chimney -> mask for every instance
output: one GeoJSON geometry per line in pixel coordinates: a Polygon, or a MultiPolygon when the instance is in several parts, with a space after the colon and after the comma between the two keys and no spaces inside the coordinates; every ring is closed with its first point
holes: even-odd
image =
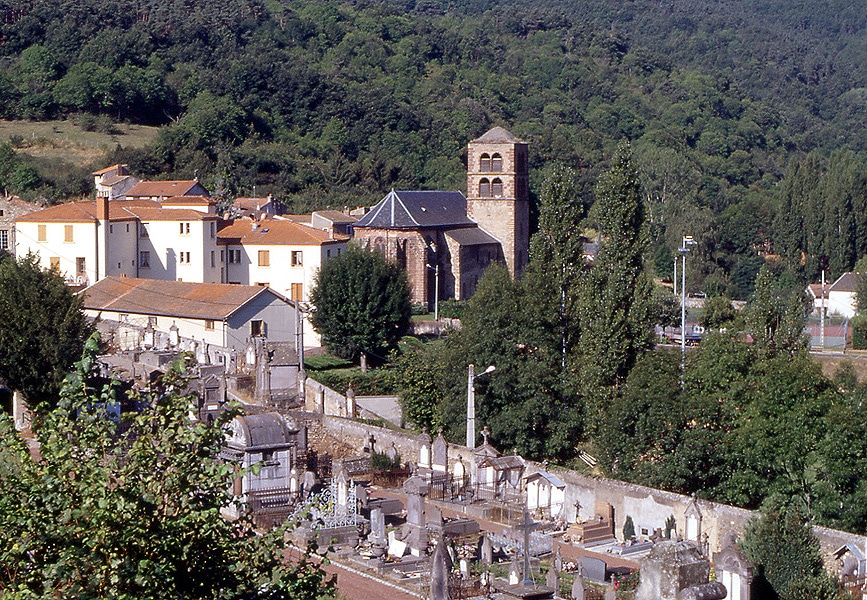
{"type": "Polygon", "coordinates": [[[109,198],[106,196],[101,196],[96,198],[97,208],[97,219],[100,221],[109,221],[109,198]]]}

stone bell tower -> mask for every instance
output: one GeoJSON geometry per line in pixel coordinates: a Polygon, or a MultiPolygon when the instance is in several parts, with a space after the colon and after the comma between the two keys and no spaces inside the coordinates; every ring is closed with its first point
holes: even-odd
{"type": "Polygon", "coordinates": [[[529,245],[529,209],[527,144],[502,127],[495,127],[468,144],[467,213],[482,229],[494,237],[501,243],[504,260],[512,277],[519,277],[528,261],[529,245]]]}

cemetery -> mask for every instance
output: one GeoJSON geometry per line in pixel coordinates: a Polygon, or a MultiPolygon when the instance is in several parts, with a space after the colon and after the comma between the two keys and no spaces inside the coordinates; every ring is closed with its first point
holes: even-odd
{"type": "Polygon", "coordinates": [[[473,449],[447,443],[441,433],[411,436],[340,418],[329,423],[318,414],[292,411],[285,418],[275,413],[237,418],[230,447],[235,454],[226,458],[247,463],[261,456],[270,458],[256,476],[248,472],[237,492],[249,498],[246,505],[256,522],[267,527],[286,520],[293,524],[292,539],[299,548],[315,541],[333,561],[400,587],[421,598],[578,599],[675,600],[729,598],[748,599],[751,571],[736,548],[737,533],[729,536],[726,548],[710,553],[704,503],[688,497],[680,510],[666,498],[644,493],[654,510],[641,511],[633,489],[629,515],[618,514],[624,505],[577,485],[574,472],[551,472],[516,455],[503,455],[489,443],[487,429],[482,432],[483,444],[473,449]],[[322,430],[345,441],[344,456],[322,463],[329,453],[309,447],[309,437],[322,437],[322,430]],[[659,521],[654,515],[662,504],[669,512],[659,521]],[[711,558],[715,553],[715,580],[711,579],[711,558]],[[389,465],[388,469],[374,469],[373,464],[389,465]]]}

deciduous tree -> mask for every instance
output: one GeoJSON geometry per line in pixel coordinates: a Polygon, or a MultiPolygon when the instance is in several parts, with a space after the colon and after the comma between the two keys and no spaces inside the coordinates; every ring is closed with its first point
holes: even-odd
{"type": "Polygon", "coordinates": [[[351,244],[344,253],[325,262],[317,275],[310,298],[316,309],[311,318],[312,323],[330,352],[355,361],[362,353],[384,357],[408,330],[411,311],[409,284],[405,271],[375,250],[351,244]]]}
{"type": "Polygon", "coordinates": [[[225,441],[224,425],[237,413],[228,410],[215,424],[192,422],[189,417],[190,396],[184,395],[183,363],[175,364],[156,390],[135,397],[145,408],[138,414],[123,415],[123,428],[110,418],[106,406],[117,399],[113,385],[97,388],[92,385],[98,341],[95,333],[74,373],[66,380],[58,406],[44,415],[36,432],[42,459],[35,460],[7,416],[0,416],[0,470],[4,481],[0,494],[0,557],[0,597],[14,599],[80,598],[84,600],[102,598],[157,600],[163,598],[261,600],[314,600],[332,593],[323,572],[305,560],[292,566],[285,563],[283,528],[260,536],[245,519],[228,522],[220,512],[230,504],[234,468],[218,458],[225,441]]]}
{"type": "Polygon", "coordinates": [[[38,257],[29,255],[16,260],[10,256],[0,262],[0,349],[0,378],[9,387],[22,392],[34,408],[42,402],[54,404],[64,378],[81,354],[84,342],[91,330],[82,312],[80,298],[74,295],[57,272],[43,270],[38,263],[38,257]]]}

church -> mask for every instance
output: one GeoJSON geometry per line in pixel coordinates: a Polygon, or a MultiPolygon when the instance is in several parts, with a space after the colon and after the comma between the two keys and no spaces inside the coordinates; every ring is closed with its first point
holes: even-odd
{"type": "Polygon", "coordinates": [[[504,263],[513,277],[520,276],[528,261],[529,245],[529,201],[527,144],[502,127],[495,127],[468,144],[467,196],[458,191],[392,191],[353,226],[353,237],[380,251],[406,269],[412,289],[412,302],[433,308],[436,298],[465,300],[472,296],[485,269],[493,260],[504,263]]]}

